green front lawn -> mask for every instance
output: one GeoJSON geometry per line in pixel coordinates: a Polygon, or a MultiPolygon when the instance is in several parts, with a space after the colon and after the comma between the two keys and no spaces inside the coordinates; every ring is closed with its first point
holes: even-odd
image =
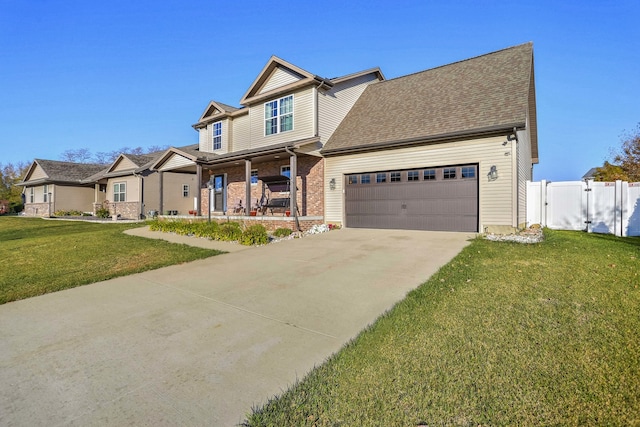
{"type": "Polygon", "coordinates": [[[162,240],[152,240],[123,234],[125,229],[138,227],[142,224],[121,224],[62,221],[52,221],[33,218],[9,217],[0,217],[0,304],[116,277],[213,256],[221,252],[170,243],[162,240]]]}
{"type": "Polygon", "coordinates": [[[545,243],[534,245],[494,242],[477,239],[453,260],[334,356],[280,396],[250,413],[246,426],[383,426],[574,425],[640,425],[640,239],[547,230],[545,243]]]}

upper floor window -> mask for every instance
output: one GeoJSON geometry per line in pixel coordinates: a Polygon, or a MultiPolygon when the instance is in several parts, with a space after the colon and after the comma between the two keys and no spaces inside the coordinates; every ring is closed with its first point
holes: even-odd
{"type": "Polygon", "coordinates": [[[290,166],[281,166],[280,171],[281,175],[285,176],[289,178],[291,178],[290,166]]]}
{"type": "Polygon", "coordinates": [[[222,123],[218,122],[217,122],[213,124],[212,131],[212,144],[213,150],[218,150],[222,148],[222,123]]]}
{"type": "Polygon", "coordinates": [[[187,184],[183,184],[182,189],[182,193],[183,197],[189,197],[189,185],[187,184]]]}
{"type": "Polygon", "coordinates": [[[251,185],[257,185],[258,181],[258,170],[256,169],[252,169],[251,172],[251,185]]]}
{"type": "Polygon", "coordinates": [[[270,135],[292,130],[293,128],[293,94],[264,104],[265,118],[265,135],[270,135]]]}
{"type": "Polygon", "coordinates": [[[115,183],[114,186],[114,202],[124,202],[126,199],[126,183],[115,183]]]}

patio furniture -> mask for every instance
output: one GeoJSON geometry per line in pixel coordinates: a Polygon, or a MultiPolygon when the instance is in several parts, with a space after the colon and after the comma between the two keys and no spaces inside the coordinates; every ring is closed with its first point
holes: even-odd
{"type": "MultiPolygon", "coordinates": [[[[290,209],[290,180],[288,177],[281,175],[258,178],[262,181],[262,196],[259,205],[262,216],[268,211],[273,215],[275,211],[282,212],[283,217],[290,209]]],[[[296,205],[296,212],[300,212],[296,205]]]]}

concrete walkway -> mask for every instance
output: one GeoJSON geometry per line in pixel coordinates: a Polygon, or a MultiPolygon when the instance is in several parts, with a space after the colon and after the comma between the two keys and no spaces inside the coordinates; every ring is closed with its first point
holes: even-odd
{"type": "MultiPolygon", "coordinates": [[[[280,392],[323,361],[465,247],[473,234],[385,230],[345,229],[264,246],[246,248],[212,258],[97,283],[0,306],[0,425],[32,426],[91,425],[191,425],[228,426],[241,423],[253,405],[258,405],[280,392]]],[[[152,237],[159,235],[142,228],[135,233],[152,237]]],[[[203,240],[176,236],[181,239],[203,240]]]]}

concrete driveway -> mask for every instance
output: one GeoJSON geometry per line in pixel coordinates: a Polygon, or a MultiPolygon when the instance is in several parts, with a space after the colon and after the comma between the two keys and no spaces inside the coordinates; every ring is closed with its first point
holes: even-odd
{"type": "MultiPolygon", "coordinates": [[[[0,306],[0,425],[48,426],[67,425],[192,425],[229,426],[241,423],[250,409],[282,391],[336,351],[459,252],[474,234],[386,230],[345,229],[261,247],[246,248],[216,257],[84,286],[0,306]]],[[[140,228],[139,235],[155,234],[140,228]]]]}

